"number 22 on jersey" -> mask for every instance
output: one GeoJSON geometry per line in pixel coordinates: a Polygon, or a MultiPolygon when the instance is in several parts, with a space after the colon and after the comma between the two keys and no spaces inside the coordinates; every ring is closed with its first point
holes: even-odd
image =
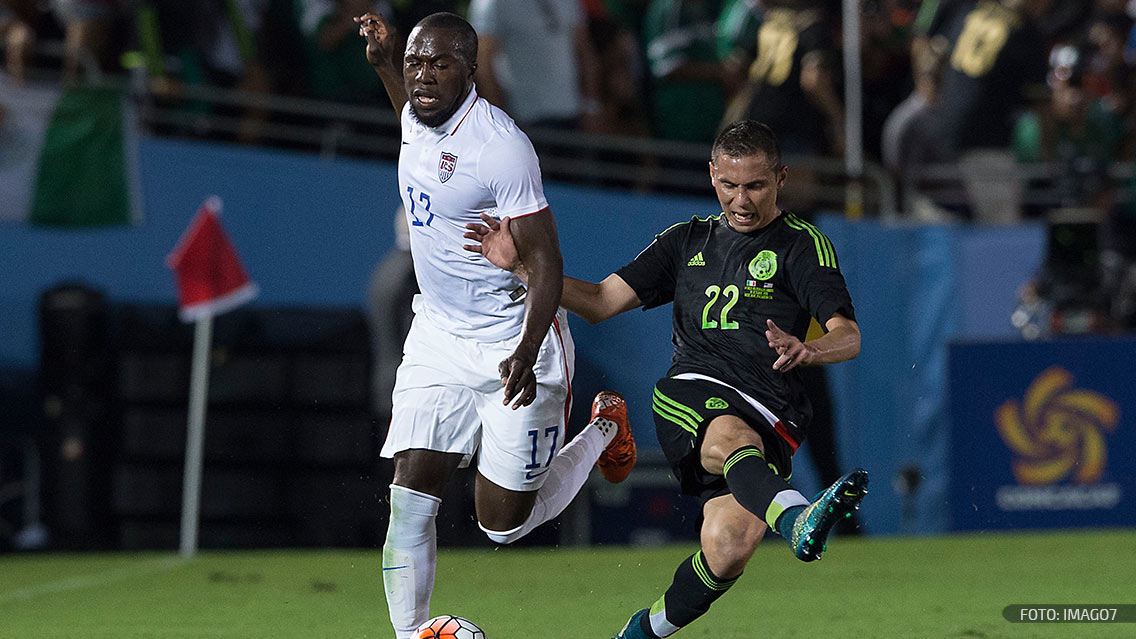
{"type": "Polygon", "coordinates": [[[739,290],[738,286],[731,284],[723,288],[716,285],[711,285],[705,290],[705,294],[709,299],[703,310],[702,317],[702,329],[708,329],[735,330],[739,328],[738,322],[729,320],[728,315],[730,311],[739,300],[739,290]],[[719,313],[720,322],[711,318],[712,309],[721,298],[726,300],[719,313]]]}

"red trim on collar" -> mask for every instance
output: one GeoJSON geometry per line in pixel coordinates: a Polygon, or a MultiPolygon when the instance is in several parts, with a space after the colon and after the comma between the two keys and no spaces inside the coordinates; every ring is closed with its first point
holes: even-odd
{"type": "Polygon", "coordinates": [[[453,136],[469,114],[472,110],[474,106],[480,98],[480,96],[476,96],[474,101],[458,123],[455,127],[448,135],[453,136]]]}

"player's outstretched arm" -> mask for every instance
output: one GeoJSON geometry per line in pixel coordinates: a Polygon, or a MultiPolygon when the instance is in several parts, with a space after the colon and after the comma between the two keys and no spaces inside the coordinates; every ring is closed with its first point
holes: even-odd
{"type": "Polygon", "coordinates": [[[633,289],[618,275],[613,273],[597,284],[565,276],[561,305],[590,323],[595,324],[629,310],[639,307],[642,303],[633,289]]]}
{"type": "MultiPolygon", "coordinates": [[[[641,302],[634,290],[618,275],[612,274],[598,284],[566,276],[563,277],[563,289],[560,305],[593,324],[640,306],[641,302]]],[[[485,214],[481,214],[483,224],[470,223],[466,225],[467,231],[463,236],[478,243],[462,245],[466,250],[481,254],[498,267],[513,272],[527,285],[531,278],[527,263],[521,259],[514,242],[510,219],[506,217],[499,221],[485,214]]]]}
{"type": "Polygon", "coordinates": [[[359,33],[366,41],[366,57],[380,78],[396,112],[400,112],[408,100],[401,71],[401,57],[395,50],[397,39],[393,28],[381,14],[369,12],[353,19],[359,26],[359,33]]]}
{"type": "Polygon", "coordinates": [[[805,342],[782,330],[771,319],[767,319],[766,337],[769,341],[769,347],[775,349],[779,356],[772,366],[774,370],[785,372],[799,365],[813,365],[837,363],[851,359],[858,355],[860,348],[860,331],[856,322],[836,313],[824,324],[828,332],[821,337],[805,342]]]}

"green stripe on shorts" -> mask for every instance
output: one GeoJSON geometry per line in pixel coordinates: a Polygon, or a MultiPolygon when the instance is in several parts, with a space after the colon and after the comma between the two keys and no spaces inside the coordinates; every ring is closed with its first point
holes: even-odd
{"type": "Polygon", "coordinates": [[[691,423],[685,415],[679,414],[662,404],[658,398],[653,398],[653,409],[660,417],[677,425],[692,434],[697,435],[697,423],[691,423]]]}

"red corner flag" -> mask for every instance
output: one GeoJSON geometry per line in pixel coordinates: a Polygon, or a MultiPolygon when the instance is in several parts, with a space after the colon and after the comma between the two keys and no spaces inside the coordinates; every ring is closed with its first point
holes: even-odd
{"type": "Polygon", "coordinates": [[[214,316],[235,308],[255,297],[258,291],[256,284],[251,281],[219,219],[221,200],[212,196],[202,204],[190,225],[166,260],[167,266],[174,270],[178,288],[180,318],[186,322],[192,322],[207,316],[214,316]]]}

